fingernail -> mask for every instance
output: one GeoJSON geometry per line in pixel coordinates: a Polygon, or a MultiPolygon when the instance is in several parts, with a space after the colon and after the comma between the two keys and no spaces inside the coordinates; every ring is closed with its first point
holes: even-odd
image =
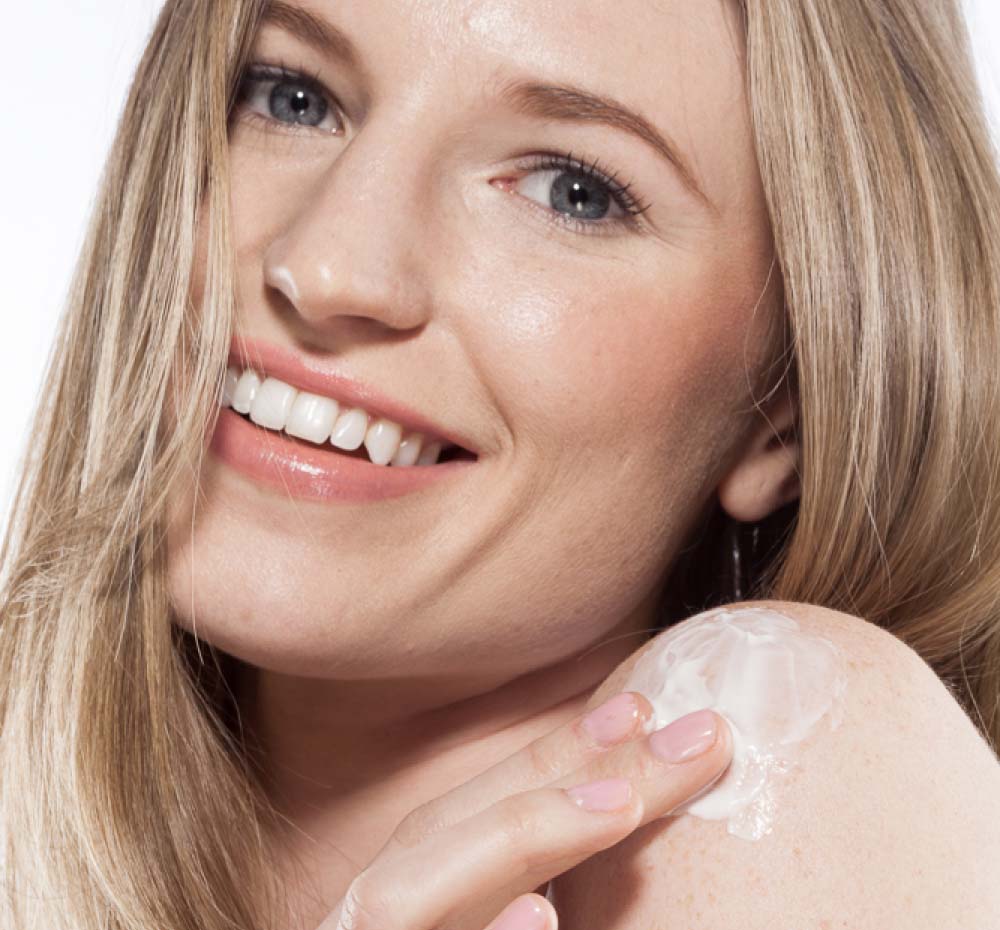
{"type": "Polygon", "coordinates": [[[592,782],[566,789],[567,793],[577,805],[588,811],[611,811],[621,809],[628,805],[631,795],[631,786],[628,780],[616,778],[592,782]]]}
{"type": "Polygon", "coordinates": [[[649,744],[653,752],[668,762],[677,763],[688,761],[707,752],[715,743],[717,738],[717,728],[714,715],[709,709],[703,709],[681,717],[650,735],[649,744]]]}
{"type": "Polygon", "coordinates": [[[486,930],[546,930],[549,925],[548,914],[544,906],[536,897],[523,896],[510,903],[489,926],[486,930]]]}
{"type": "Polygon", "coordinates": [[[582,724],[587,733],[600,744],[606,746],[619,742],[629,736],[639,718],[639,708],[632,693],[624,692],[613,697],[596,708],[583,718],[582,724]]]}

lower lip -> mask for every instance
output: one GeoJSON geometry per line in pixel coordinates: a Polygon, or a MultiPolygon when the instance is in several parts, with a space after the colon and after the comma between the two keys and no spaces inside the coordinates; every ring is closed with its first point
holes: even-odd
{"type": "Polygon", "coordinates": [[[426,466],[381,466],[366,460],[338,454],[330,446],[330,451],[294,440],[283,433],[258,426],[227,407],[221,407],[209,447],[219,458],[250,478],[299,499],[322,501],[365,502],[392,498],[415,492],[465,472],[475,461],[457,460],[426,466]]]}

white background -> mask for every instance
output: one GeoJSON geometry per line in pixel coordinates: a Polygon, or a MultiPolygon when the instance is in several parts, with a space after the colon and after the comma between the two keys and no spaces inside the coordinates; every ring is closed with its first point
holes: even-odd
{"type": "MultiPolygon", "coordinates": [[[[132,73],[161,0],[30,0],[9,5],[0,34],[0,55],[6,71],[3,142],[0,146],[0,178],[4,179],[0,208],[0,302],[3,309],[3,335],[0,339],[0,396],[7,398],[0,411],[0,525],[6,520],[16,469],[24,447],[29,417],[102,165],[132,73]]],[[[995,0],[967,0],[986,94],[991,105],[996,136],[1000,144],[1000,4],[995,0]]]]}

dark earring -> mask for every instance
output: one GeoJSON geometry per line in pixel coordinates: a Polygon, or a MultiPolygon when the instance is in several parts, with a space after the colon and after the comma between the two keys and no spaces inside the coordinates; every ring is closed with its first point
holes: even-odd
{"type": "Polygon", "coordinates": [[[738,601],[742,599],[743,582],[742,575],[742,556],[740,546],[740,525],[738,521],[732,519],[729,526],[729,543],[731,559],[731,600],[738,601]]]}
{"type": "Polygon", "coordinates": [[[748,575],[756,562],[760,528],[758,523],[748,525],[735,520],[730,520],[728,530],[731,565],[731,578],[732,600],[737,601],[742,600],[749,582],[748,575]],[[745,558],[741,544],[741,538],[745,527],[749,527],[750,543],[750,549],[749,558],[745,558]]]}

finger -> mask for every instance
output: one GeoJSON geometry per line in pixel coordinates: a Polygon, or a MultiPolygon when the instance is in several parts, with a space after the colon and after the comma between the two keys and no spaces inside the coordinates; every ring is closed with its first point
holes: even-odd
{"type": "Polygon", "coordinates": [[[581,713],[463,784],[411,811],[397,826],[387,845],[410,848],[429,835],[480,812],[499,800],[512,794],[548,784],[623,742],[641,735],[647,722],[653,717],[654,711],[648,699],[639,692],[621,692],[591,711],[581,713]]]}
{"type": "Polygon", "coordinates": [[[547,899],[536,894],[527,894],[517,898],[502,911],[484,930],[557,930],[558,918],[554,909],[547,899]]]}
{"type": "MultiPolygon", "coordinates": [[[[632,741],[583,767],[585,774],[621,755],[615,768],[619,771],[638,771],[644,791],[629,790],[622,806],[614,807],[614,794],[630,788],[629,780],[615,777],[594,784],[545,787],[509,796],[475,815],[425,839],[412,848],[382,853],[352,882],[342,908],[351,915],[350,930],[429,930],[445,923],[450,917],[463,918],[490,903],[483,920],[496,911],[499,893],[512,897],[535,887],[618,842],[643,823],[684,803],[722,773],[731,760],[731,740],[725,722],[709,711],[720,723],[717,740],[704,754],[673,762],[651,751],[648,739],[632,741]],[[656,809],[646,812],[643,797],[654,798],[656,809]]],[[[574,782],[576,772],[565,781],[574,782]]],[[[467,925],[482,926],[480,920],[467,925]]]]}
{"type": "Polygon", "coordinates": [[[693,787],[700,783],[701,788],[691,794],[704,792],[725,774],[732,757],[732,737],[726,719],[708,708],[681,717],[642,739],[632,740],[618,747],[612,752],[591,760],[578,770],[552,782],[552,787],[568,787],[582,779],[597,780],[612,777],[627,777],[641,798],[644,811],[642,825],[666,814],[676,806],[677,788],[674,777],[682,777],[686,785],[693,787]]]}

